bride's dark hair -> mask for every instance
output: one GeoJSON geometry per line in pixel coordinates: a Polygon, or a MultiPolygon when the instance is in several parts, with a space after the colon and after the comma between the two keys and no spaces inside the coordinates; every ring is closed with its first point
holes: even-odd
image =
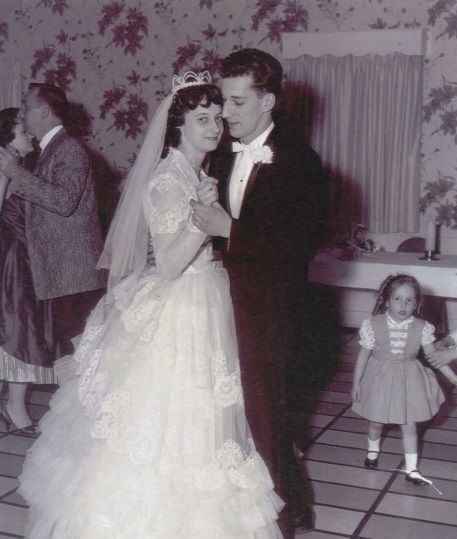
{"type": "Polygon", "coordinates": [[[167,130],[165,135],[164,148],[162,155],[164,158],[168,153],[169,147],[178,147],[181,141],[181,132],[179,127],[183,125],[185,120],[185,116],[189,111],[194,110],[199,106],[207,108],[214,104],[223,107],[223,101],[221,91],[216,85],[208,84],[187,87],[177,91],[174,97],[168,113],[167,130]]]}
{"type": "Polygon", "coordinates": [[[0,146],[5,147],[14,140],[15,136],[15,132],[14,131],[16,126],[19,122],[18,116],[19,110],[18,108],[7,108],[0,111],[0,146]]]}

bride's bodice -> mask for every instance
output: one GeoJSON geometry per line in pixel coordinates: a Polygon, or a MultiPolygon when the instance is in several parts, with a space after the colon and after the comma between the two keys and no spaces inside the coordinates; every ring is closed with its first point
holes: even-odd
{"type": "Polygon", "coordinates": [[[216,262],[215,263],[213,259],[213,255],[212,244],[209,242],[200,247],[200,248],[192,261],[183,272],[183,274],[199,273],[215,266],[216,262]]]}
{"type": "Polygon", "coordinates": [[[200,272],[206,269],[211,262],[213,257],[209,236],[199,230],[192,222],[192,211],[190,200],[198,200],[196,189],[200,181],[190,162],[179,150],[170,148],[169,154],[158,166],[147,188],[147,193],[144,199],[144,209],[150,233],[150,239],[153,249],[157,268],[160,274],[169,279],[173,279],[184,273],[200,272]]]}

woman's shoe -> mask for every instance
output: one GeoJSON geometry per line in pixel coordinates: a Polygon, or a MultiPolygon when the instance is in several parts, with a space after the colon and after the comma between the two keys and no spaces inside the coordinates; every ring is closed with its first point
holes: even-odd
{"type": "Polygon", "coordinates": [[[365,467],[372,469],[376,469],[378,466],[378,462],[379,452],[377,451],[369,451],[367,454],[367,456],[364,462],[365,467]],[[369,458],[368,455],[370,453],[376,453],[377,456],[373,459],[369,458]]]}
{"type": "Polygon", "coordinates": [[[406,478],[405,476],[406,481],[411,482],[416,485],[422,485],[431,484],[431,482],[422,476],[419,470],[415,469],[410,472],[405,472],[406,476],[406,478]]]}
{"type": "Polygon", "coordinates": [[[40,433],[38,423],[34,420],[31,425],[21,428],[17,428],[6,409],[6,407],[2,407],[0,412],[0,416],[4,423],[6,428],[7,432],[9,432],[11,428],[15,431],[19,432],[21,434],[32,436],[38,435],[40,433]]]}

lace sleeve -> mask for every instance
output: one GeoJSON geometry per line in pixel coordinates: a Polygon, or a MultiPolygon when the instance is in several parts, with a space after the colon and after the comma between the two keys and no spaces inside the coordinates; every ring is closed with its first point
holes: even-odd
{"type": "Polygon", "coordinates": [[[360,338],[359,343],[362,347],[372,350],[374,349],[375,339],[374,333],[372,329],[371,324],[369,319],[364,319],[362,323],[360,328],[359,333],[360,338]]]}
{"type": "Polygon", "coordinates": [[[170,173],[166,173],[156,177],[149,190],[148,219],[150,232],[153,238],[155,234],[175,233],[180,228],[185,227],[185,221],[189,219],[190,211],[189,198],[182,188],[176,177],[170,173]]]}
{"type": "Polygon", "coordinates": [[[190,198],[197,199],[194,188],[183,178],[170,172],[165,172],[155,177],[149,188],[149,195],[145,205],[157,269],[167,278],[172,279],[180,275],[193,259],[207,236],[192,224],[190,198]]]}
{"type": "Polygon", "coordinates": [[[423,330],[422,329],[421,345],[424,346],[434,342],[436,339],[434,335],[435,329],[435,327],[431,324],[425,320],[425,324],[423,330]]]}

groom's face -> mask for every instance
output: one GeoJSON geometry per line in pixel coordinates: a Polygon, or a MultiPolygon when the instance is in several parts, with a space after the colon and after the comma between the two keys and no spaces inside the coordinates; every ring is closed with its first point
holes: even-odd
{"type": "Polygon", "coordinates": [[[272,99],[274,104],[274,98],[273,94],[268,94],[260,95],[252,88],[252,75],[248,75],[239,77],[223,78],[221,86],[224,101],[223,114],[223,118],[225,118],[232,137],[240,139],[247,144],[256,138],[270,125],[271,121],[272,99]]]}
{"type": "Polygon", "coordinates": [[[37,98],[38,90],[33,88],[28,91],[23,100],[21,111],[21,115],[26,131],[31,135],[35,137],[39,140],[41,140],[40,136],[42,127],[42,111],[43,103],[37,98]]]}

